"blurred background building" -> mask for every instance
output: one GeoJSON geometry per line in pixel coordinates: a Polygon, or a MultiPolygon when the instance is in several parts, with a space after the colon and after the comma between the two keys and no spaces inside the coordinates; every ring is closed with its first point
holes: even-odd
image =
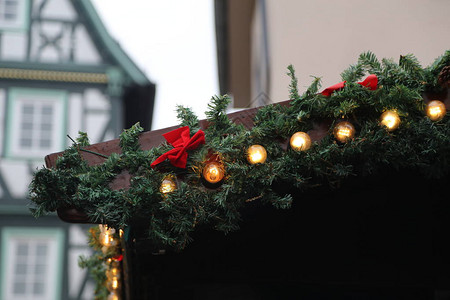
{"type": "Polygon", "coordinates": [[[304,92],[313,80],[310,76],[321,77],[324,88],[341,81],[339,74],[350,65],[356,63],[360,53],[371,50],[378,58],[393,58],[397,63],[400,55],[413,53],[425,67],[450,47],[450,42],[447,37],[450,30],[450,20],[447,16],[450,6],[450,1],[422,0],[382,0],[375,3],[371,1],[351,0],[332,1],[326,0],[305,1],[291,0],[215,0],[215,6],[220,90],[221,94],[228,93],[233,96],[235,107],[257,106],[280,101],[288,100],[290,79],[286,74],[288,65],[293,64],[299,80],[299,91],[304,92]]]}
{"type": "Polygon", "coordinates": [[[122,0],[65,0],[0,0],[0,300],[29,299],[92,299],[92,286],[87,280],[87,274],[77,267],[78,255],[88,252],[84,226],[63,223],[55,215],[35,220],[28,211],[27,188],[36,167],[42,167],[44,155],[62,150],[72,142],[65,135],[75,138],[79,130],[87,132],[92,143],[117,138],[121,131],[139,120],[146,130],[176,125],[174,103],[193,107],[202,119],[209,97],[216,93],[231,94],[234,108],[244,108],[287,100],[289,96],[287,66],[292,63],[297,71],[301,93],[311,83],[310,75],[322,77],[324,88],[340,81],[340,72],[357,61],[359,53],[370,50],[380,57],[398,59],[401,54],[413,53],[426,66],[450,47],[447,36],[450,31],[450,2],[443,0],[382,0],[378,1],[344,0],[339,1],[257,0],[150,1],[128,0],[125,6],[122,0]],[[162,68],[155,72],[150,62],[162,61],[162,68]],[[165,69],[166,75],[157,80],[148,80],[150,70],[156,79],[165,69]],[[155,95],[155,81],[159,86],[155,95]],[[161,52],[151,52],[159,47],[161,52]]]}
{"type": "Polygon", "coordinates": [[[44,155],[63,150],[72,143],[66,135],[76,138],[79,131],[88,132],[92,143],[116,138],[122,130],[139,121],[145,129],[150,130],[154,100],[155,86],[108,33],[94,8],[89,0],[2,0],[0,4],[0,259],[0,300],[27,299],[57,300],[62,299],[92,299],[93,287],[87,280],[87,274],[78,267],[78,255],[89,253],[84,226],[64,223],[54,215],[38,219],[31,216],[26,198],[28,187],[35,169],[42,166],[44,155]]]}

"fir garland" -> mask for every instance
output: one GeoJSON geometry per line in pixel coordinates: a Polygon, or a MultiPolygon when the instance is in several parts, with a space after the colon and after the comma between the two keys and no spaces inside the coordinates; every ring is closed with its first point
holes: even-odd
{"type": "MultiPolygon", "coordinates": [[[[207,225],[224,232],[237,230],[241,221],[240,210],[249,201],[258,200],[282,209],[289,208],[293,200],[292,194],[279,192],[275,187],[281,184],[299,191],[325,185],[337,187],[349,177],[374,175],[386,168],[412,170],[423,176],[439,178],[448,174],[450,169],[450,119],[448,115],[435,123],[425,116],[422,93],[442,90],[436,77],[444,67],[450,65],[450,50],[428,67],[423,69],[412,54],[401,56],[399,63],[386,59],[379,61],[371,51],[361,54],[357,63],[340,74],[347,85],[327,98],[320,94],[320,78],[315,78],[305,93],[299,95],[294,67],[288,66],[288,74],[291,78],[289,106],[269,105],[259,109],[254,119],[254,128],[247,129],[230,121],[225,111],[229,103],[228,96],[213,97],[206,113],[209,126],[205,130],[206,143],[189,153],[186,169],[175,168],[166,161],[155,168],[149,167],[155,159],[172,148],[168,143],[144,152],[137,141],[142,130],[138,123],[120,135],[121,154],[112,153],[102,165],[89,166],[79,154],[89,143],[86,133],[81,133],[76,142],[57,160],[55,169],[42,168],[35,173],[30,186],[30,199],[34,205],[33,214],[37,217],[61,207],[76,207],[82,209],[93,223],[101,223],[117,229],[136,224],[148,227],[148,236],[156,246],[181,250],[191,241],[191,233],[200,225],[207,225]],[[313,144],[309,151],[297,152],[282,145],[296,131],[309,132],[317,122],[329,122],[330,130],[326,136],[313,144]],[[221,185],[215,188],[207,188],[202,182],[202,170],[211,155],[216,155],[224,165],[226,176],[221,185]],[[356,128],[356,137],[345,143],[336,142],[332,134],[333,124],[342,119],[350,120],[356,128]],[[253,144],[263,145],[269,155],[265,164],[250,165],[246,159],[246,149],[253,144]],[[400,127],[391,133],[379,123],[379,116],[387,109],[396,110],[401,119],[400,127]],[[129,189],[112,190],[109,183],[124,170],[133,175],[129,189]],[[177,190],[167,194],[160,193],[160,184],[167,175],[177,179],[177,190]],[[356,83],[369,73],[378,76],[378,88],[372,91],[356,83]]],[[[192,134],[200,128],[198,119],[189,108],[179,106],[177,110],[181,126],[189,126],[192,134]]]]}
{"type": "Polygon", "coordinates": [[[103,245],[101,241],[102,235],[100,227],[91,227],[88,233],[89,245],[95,252],[89,257],[83,255],[79,257],[78,263],[81,268],[87,268],[90,274],[96,283],[94,292],[95,296],[94,300],[111,299],[107,296],[111,293],[108,289],[108,283],[112,278],[110,277],[115,277],[120,280],[120,275],[114,274],[115,276],[108,274],[114,267],[118,272],[120,269],[120,261],[122,260],[121,247],[120,243],[118,242],[120,239],[119,234],[115,233],[111,234],[112,243],[107,246],[103,245]]]}

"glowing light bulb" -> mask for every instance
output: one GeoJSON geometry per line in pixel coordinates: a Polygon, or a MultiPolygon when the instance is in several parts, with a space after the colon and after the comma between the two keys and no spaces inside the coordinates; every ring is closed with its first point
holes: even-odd
{"type": "Polygon", "coordinates": [[[386,111],[381,115],[381,124],[385,126],[387,126],[386,127],[388,131],[392,131],[398,128],[400,124],[400,118],[396,111],[390,110],[386,111]]]}
{"type": "Polygon", "coordinates": [[[115,230],[114,228],[110,228],[106,225],[99,224],[100,233],[99,236],[99,241],[103,246],[107,247],[114,246],[117,244],[117,240],[114,239],[115,230]]]}
{"type": "Polygon", "coordinates": [[[297,151],[304,151],[308,150],[311,146],[311,139],[307,133],[303,132],[296,132],[291,136],[290,141],[291,148],[297,151]]]}
{"type": "Polygon", "coordinates": [[[249,163],[254,164],[260,163],[264,163],[267,157],[267,153],[264,147],[260,145],[253,145],[249,147],[247,151],[247,158],[249,162],[249,163]]]}
{"type": "Polygon", "coordinates": [[[336,139],[340,142],[344,143],[352,139],[354,135],[355,131],[354,127],[350,122],[346,121],[342,121],[337,124],[336,125],[333,131],[333,133],[336,139]]]}
{"type": "Polygon", "coordinates": [[[176,190],[176,184],[172,176],[166,176],[163,180],[160,187],[160,192],[163,194],[167,194],[172,192],[176,190]]]}
{"type": "Polygon", "coordinates": [[[119,268],[120,266],[120,262],[113,259],[113,258],[109,258],[108,257],[107,262],[110,268],[119,268]]]}
{"type": "Polygon", "coordinates": [[[210,162],[206,164],[203,170],[203,175],[204,179],[210,183],[216,183],[220,182],[223,178],[225,173],[224,170],[223,165],[218,162],[213,161],[215,162],[210,162]]]}
{"type": "Polygon", "coordinates": [[[118,277],[113,277],[109,279],[108,279],[106,284],[107,290],[111,292],[116,291],[120,288],[120,281],[118,277]]]}
{"type": "Polygon", "coordinates": [[[112,280],[112,287],[114,290],[118,288],[119,286],[119,281],[117,277],[114,277],[112,280]]]}
{"type": "Polygon", "coordinates": [[[432,100],[434,101],[430,101],[427,105],[426,112],[428,117],[433,121],[438,121],[444,118],[444,117],[446,113],[446,109],[445,105],[442,101],[436,100],[432,100]]]}
{"type": "Polygon", "coordinates": [[[115,292],[112,292],[108,295],[107,300],[120,300],[119,294],[118,296],[115,292]]]}
{"type": "Polygon", "coordinates": [[[111,238],[108,232],[105,232],[101,237],[101,243],[105,246],[109,246],[111,242],[111,238]]]}
{"type": "Polygon", "coordinates": [[[112,268],[107,270],[106,273],[107,278],[111,280],[115,277],[120,278],[121,272],[120,274],[120,269],[116,267],[112,267],[112,268]]]}

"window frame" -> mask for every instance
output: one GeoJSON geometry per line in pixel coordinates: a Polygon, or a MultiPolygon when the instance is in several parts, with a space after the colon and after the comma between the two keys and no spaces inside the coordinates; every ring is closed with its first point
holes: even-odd
{"type": "MultiPolygon", "coordinates": [[[[17,18],[13,22],[5,21],[4,19],[0,18],[0,32],[9,31],[26,31],[29,25],[29,14],[30,0],[15,0],[17,3],[17,18]]],[[[4,1],[6,0],[1,0],[4,1]]]]}
{"type": "Polygon", "coordinates": [[[10,88],[8,92],[8,97],[7,102],[8,106],[7,113],[7,121],[5,145],[5,157],[13,159],[26,159],[39,160],[48,154],[64,150],[66,145],[67,119],[67,109],[68,95],[66,90],[57,90],[30,88],[10,88]],[[53,108],[54,113],[52,125],[54,133],[52,135],[51,144],[49,148],[22,148],[20,145],[22,119],[23,115],[21,109],[27,103],[34,103],[35,101],[41,105],[51,104],[53,108]],[[33,99],[25,99],[30,96],[33,99]]]}
{"type": "Polygon", "coordinates": [[[37,299],[35,295],[27,294],[22,297],[16,298],[12,298],[11,290],[14,284],[12,273],[13,274],[16,258],[18,254],[13,252],[13,247],[21,240],[36,241],[40,240],[46,242],[48,246],[53,247],[52,251],[47,254],[48,258],[52,261],[47,275],[53,275],[47,277],[46,287],[49,288],[46,294],[40,298],[47,300],[56,300],[60,299],[61,295],[63,280],[62,276],[63,272],[65,234],[63,228],[42,228],[20,227],[4,227],[1,232],[2,236],[1,241],[2,248],[0,262],[1,260],[0,271],[1,279],[0,296],[0,300],[15,299],[37,299]]]}

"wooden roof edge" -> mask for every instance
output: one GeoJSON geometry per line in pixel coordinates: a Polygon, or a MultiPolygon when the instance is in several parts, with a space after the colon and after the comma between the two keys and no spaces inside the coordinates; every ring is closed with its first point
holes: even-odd
{"type": "MultiPolygon", "coordinates": [[[[170,127],[144,132],[140,135],[139,141],[143,150],[148,150],[159,145],[165,141],[163,134],[179,127],[178,125],[170,127]]],[[[253,120],[258,110],[264,106],[251,108],[227,114],[228,118],[233,122],[237,124],[241,124],[248,129],[253,128],[253,120]]],[[[121,149],[119,145],[119,139],[117,139],[94,144],[84,148],[87,150],[108,156],[112,153],[120,153],[121,149]]],[[[426,93],[423,95],[425,103],[435,99],[443,101],[447,109],[450,110],[450,88],[448,88],[439,93],[426,93]]],[[[83,158],[88,161],[90,165],[95,165],[103,163],[105,158],[101,156],[86,152],[82,152],[83,158]]],[[[315,124],[316,130],[313,130],[310,135],[312,140],[320,140],[327,129],[324,126],[324,124],[315,124]]],[[[56,160],[63,152],[49,154],[45,158],[45,163],[48,168],[52,168],[55,167],[56,160]]],[[[268,105],[278,105],[288,106],[292,100],[288,100],[268,105]]],[[[199,122],[202,129],[207,128],[208,124],[207,120],[204,119],[199,122]]]]}
{"type": "MultiPolygon", "coordinates": [[[[119,145],[119,138],[91,145],[83,148],[91,152],[82,152],[81,154],[86,161],[91,165],[95,165],[103,163],[105,159],[104,157],[91,153],[93,152],[108,156],[114,153],[120,153],[121,149],[119,145]]],[[[148,150],[161,144],[166,141],[162,135],[179,127],[178,125],[156,130],[148,131],[142,133],[139,138],[140,145],[143,150],[148,150]]],[[[255,107],[227,114],[228,118],[233,122],[237,124],[241,124],[248,129],[253,128],[253,120],[257,112],[262,107],[255,107]]],[[[47,168],[51,168],[55,167],[57,158],[63,154],[63,151],[54,153],[45,156],[45,164],[47,168]]],[[[208,121],[204,119],[199,121],[201,129],[206,129],[208,126],[208,121]]],[[[287,106],[292,101],[290,100],[279,102],[273,104],[277,104],[287,106]]]]}

